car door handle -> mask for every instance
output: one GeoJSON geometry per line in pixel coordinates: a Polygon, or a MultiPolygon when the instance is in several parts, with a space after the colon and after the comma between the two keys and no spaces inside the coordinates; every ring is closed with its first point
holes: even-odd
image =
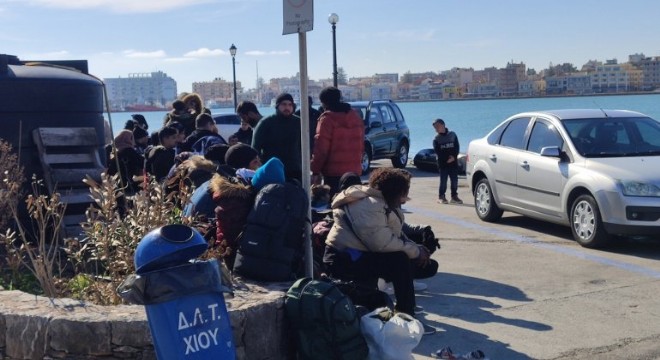
{"type": "Polygon", "coordinates": [[[493,154],[488,158],[492,161],[495,162],[497,160],[497,156],[494,154],[493,154]]]}
{"type": "Polygon", "coordinates": [[[529,169],[529,165],[527,161],[522,161],[521,163],[520,161],[520,166],[525,169],[529,169]]]}

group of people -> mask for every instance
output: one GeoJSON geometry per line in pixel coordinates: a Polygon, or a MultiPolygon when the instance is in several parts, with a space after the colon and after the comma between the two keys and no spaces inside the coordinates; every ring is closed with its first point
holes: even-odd
{"type": "MultiPolygon", "coordinates": [[[[301,124],[292,95],[284,93],[276,97],[275,114],[264,118],[252,102],[242,101],[235,110],[241,119],[241,129],[226,141],[219,135],[215,123],[197,94],[189,94],[174,102],[172,111],[166,115],[162,129],[148,141],[147,124],[134,116],[114,140],[116,150],[109,159],[109,172],[119,172],[122,185],[134,192],[145,174],[151,174],[161,183],[174,176],[186,178],[195,189],[184,213],[211,222],[216,227],[213,238],[230,270],[235,257],[240,235],[257,191],[267,183],[302,180],[301,124]]],[[[310,106],[311,155],[310,164],[312,184],[325,186],[329,193],[327,206],[332,212],[333,224],[327,236],[323,257],[326,271],[334,278],[359,280],[376,288],[380,278],[393,284],[397,310],[414,316],[416,311],[414,279],[429,278],[437,273],[438,263],[430,258],[432,244],[410,239],[434,237],[430,227],[406,225],[401,205],[407,202],[412,174],[403,169],[377,168],[371,174],[367,184],[362,184],[360,179],[365,127],[362,119],[350,105],[342,101],[340,89],[328,86],[318,95],[322,108],[318,111],[310,106]]],[[[436,119],[433,124],[438,134],[434,141],[441,177],[438,200],[446,204],[447,176],[450,180],[451,202],[460,203],[457,193],[457,161],[459,145],[456,135],[446,129],[443,119],[436,119]]],[[[434,333],[434,329],[425,325],[425,333],[434,333]]]]}

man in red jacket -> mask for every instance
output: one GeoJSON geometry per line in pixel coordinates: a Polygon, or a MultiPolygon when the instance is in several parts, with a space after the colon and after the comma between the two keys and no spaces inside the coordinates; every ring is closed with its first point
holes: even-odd
{"type": "Polygon", "coordinates": [[[341,91],[334,87],[327,87],[321,91],[319,98],[323,107],[324,111],[319,118],[316,130],[313,154],[311,162],[312,184],[320,184],[322,175],[323,183],[330,186],[331,197],[337,192],[340,177],[347,172],[361,173],[361,159],[364,148],[364,124],[361,118],[349,104],[341,101],[341,91]]]}

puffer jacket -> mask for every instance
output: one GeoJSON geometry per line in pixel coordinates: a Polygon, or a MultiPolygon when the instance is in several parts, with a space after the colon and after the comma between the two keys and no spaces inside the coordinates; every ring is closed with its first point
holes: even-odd
{"type": "Polygon", "coordinates": [[[238,182],[234,182],[220,175],[216,175],[211,179],[210,186],[210,191],[216,206],[215,211],[217,227],[216,238],[216,243],[219,247],[225,261],[229,269],[232,269],[238,245],[239,237],[245,226],[247,218],[254,201],[254,195],[251,187],[238,182]]]}
{"type": "Polygon", "coordinates": [[[362,251],[379,252],[391,252],[402,251],[406,253],[409,258],[413,259],[419,257],[419,247],[413,242],[407,239],[402,233],[402,229],[404,221],[404,216],[401,209],[389,209],[380,191],[364,185],[355,185],[337,194],[332,202],[334,224],[327,237],[326,244],[331,246],[338,250],[350,248],[362,251]],[[344,213],[351,220],[353,231],[344,217],[344,213]]]}
{"type": "Polygon", "coordinates": [[[320,117],[317,125],[312,159],[310,166],[313,173],[328,176],[340,176],[347,172],[354,172],[361,175],[361,160],[364,149],[364,124],[357,112],[347,104],[345,111],[325,111],[320,117]]]}

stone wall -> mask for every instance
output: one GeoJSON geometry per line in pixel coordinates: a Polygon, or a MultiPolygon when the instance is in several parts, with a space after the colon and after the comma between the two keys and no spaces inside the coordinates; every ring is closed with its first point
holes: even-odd
{"type": "MultiPolygon", "coordinates": [[[[0,291],[0,357],[8,359],[90,359],[156,359],[144,307],[136,305],[98,306],[71,299],[51,299],[16,291],[0,291]]],[[[273,284],[266,286],[244,285],[242,290],[237,290],[233,298],[226,297],[238,359],[258,359],[271,360],[286,359],[290,350],[284,314],[284,293],[290,284],[273,284]]]]}

